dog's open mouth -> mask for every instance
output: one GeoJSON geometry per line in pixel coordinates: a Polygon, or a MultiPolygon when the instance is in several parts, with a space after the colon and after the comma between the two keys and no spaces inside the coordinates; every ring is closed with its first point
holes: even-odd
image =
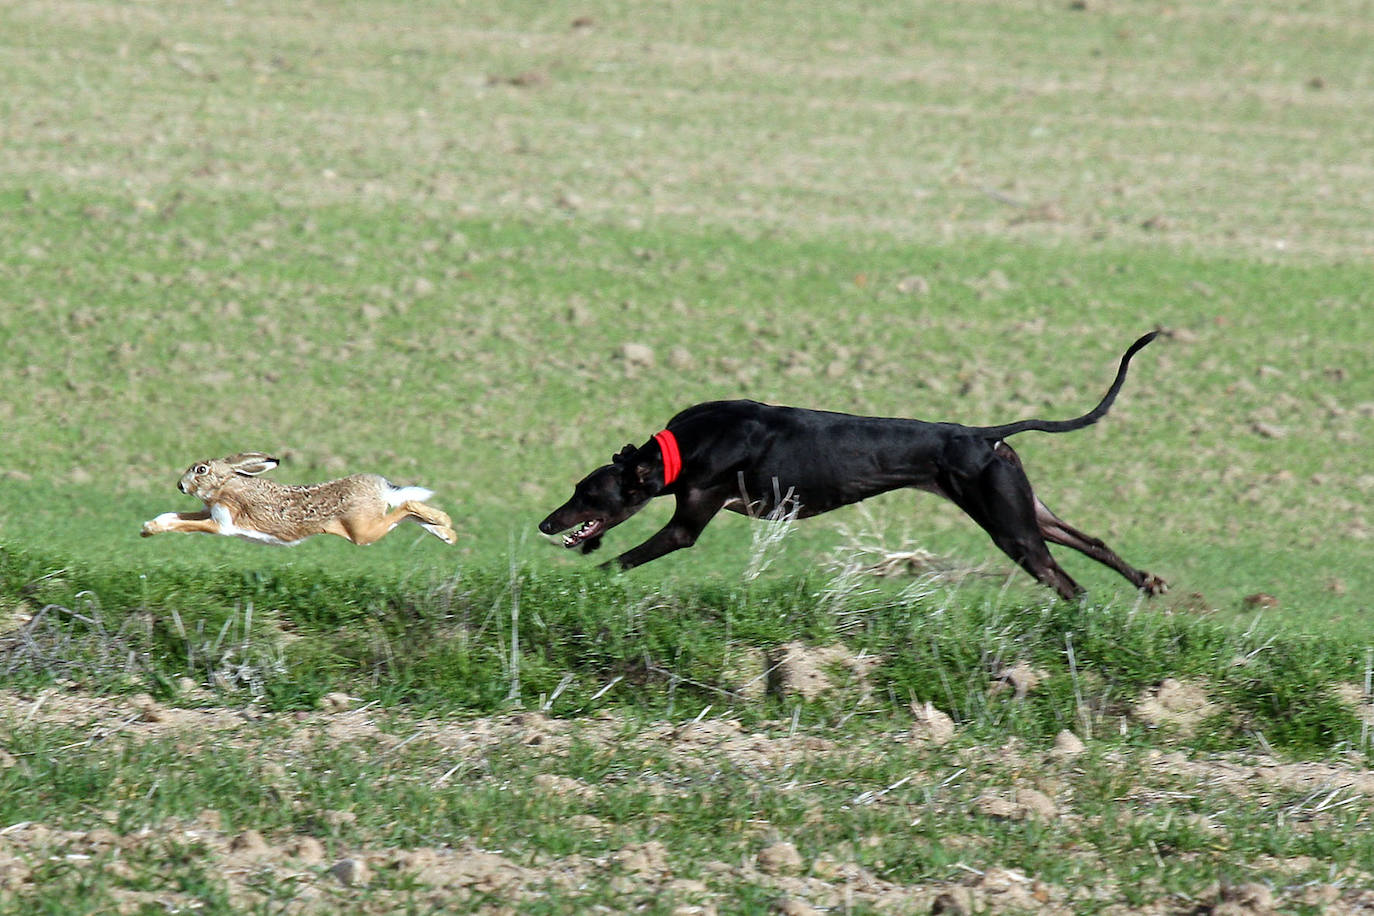
{"type": "Polygon", "coordinates": [[[602,534],[606,529],[606,521],[602,518],[594,518],[585,522],[574,531],[564,536],[563,542],[564,548],[572,548],[602,534]]]}

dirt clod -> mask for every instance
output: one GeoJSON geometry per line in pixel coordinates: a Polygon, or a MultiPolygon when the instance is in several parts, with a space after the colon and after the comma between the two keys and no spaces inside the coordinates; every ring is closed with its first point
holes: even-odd
{"type": "Polygon", "coordinates": [[[773,672],[771,686],[782,696],[797,695],[810,700],[836,688],[834,674],[844,672],[862,685],[865,676],[881,662],[880,658],[857,656],[845,646],[813,647],[794,641],[783,646],[769,654],[769,666],[773,672]]]}
{"type": "Polygon", "coordinates": [[[1167,678],[1152,692],[1147,692],[1140,697],[1134,708],[1135,716],[1150,725],[1157,727],[1172,727],[1184,734],[1189,734],[1199,724],[1217,710],[1216,704],[1211,703],[1205,691],[1199,686],[1172,678],[1167,678]]]}
{"type": "Polygon", "coordinates": [[[613,855],[612,860],[629,872],[638,874],[657,873],[666,870],[667,850],[663,843],[656,841],[627,846],[613,855]]]}
{"type": "Polygon", "coordinates": [[[318,864],[324,861],[325,855],[325,848],[319,840],[310,836],[301,836],[287,846],[287,851],[290,856],[306,864],[318,864]]]}
{"type": "Polygon", "coordinates": [[[1062,730],[1056,735],[1053,752],[1056,757],[1067,759],[1071,759],[1080,755],[1086,751],[1086,746],[1072,731],[1062,730]]]}
{"type": "Polygon", "coordinates": [[[914,718],[911,730],[912,741],[924,742],[937,746],[941,746],[949,742],[954,736],[956,729],[953,719],[943,712],[935,708],[930,701],[923,704],[912,703],[911,708],[914,718]]]}
{"type": "Polygon", "coordinates": [[[1044,820],[1053,820],[1059,813],[1054,801],[1036,789],[1022,788],[1011,790],[988,790],[975,799],[973,807],[976,813],[997,819],[1018,821],[1033,818],[1044,820]]]}
{"type": "Polygon", "coordinates": [[[164,721],[165,716],[160,706],[149,694],[141,693],[132,697],[130,703],[133,708],[139,712],[141,721],[155,723],[164,721]]]}
{"type": "Polygon", "coordinates": [[[1271,916],[1276,913],[1272,892],[1266,885],[1255,882],[1236,885],[1224,885],[1205,895],[1203,899],[1213,899],[1217,901],[1209,910],[1211,916],[1271,916]]]}
{"type": "Polygon", "coordinates": [[[235,836],[229,843],[229,850],[248,856],[258,856],[267,853],[270,848],[261,833],[250,828],[235,836]]]}
{"type": "Polygon", "coordinates": [[[1048,676],[1045,672],[1034,668],[1024,662],[1016,665],[998,670],[994,676],[994,682],[989,693],[995,695],[1009,688],[1013,690],[1013,699],[1020,700],[1036,689],[1048,676]]]}
{"type": "Polygon", "coordinates": [[[646,344],[633,342],[628,342],[621,345],[619,354],[628,367],[644,368],[651,367],[655,364],[655,353],[652,347],[646,344]]]}
{"type": "Polygon", "coordinates": [[[804,863],[795,845],[790,842],[783,841],[771,845],[760,851],[757,857],[758,867],[764,872],[770,874],[795,874],[801,871],[804,863]]]}
{"type": "Polygon", "coordinates": [[[332,692],[322,696],[318,702],[319,708],[327,712],[340,712],[345,711],[351,706],[352,700],[347,694],[336,692],[332,692]]]}
{"type": "Polygon", "coordinates": [[[932,903],[930,911],[933,916],[969,916],[973,911],[973,895],[968,889],[960,887],[945,891],[936,896],[932,903]]]}

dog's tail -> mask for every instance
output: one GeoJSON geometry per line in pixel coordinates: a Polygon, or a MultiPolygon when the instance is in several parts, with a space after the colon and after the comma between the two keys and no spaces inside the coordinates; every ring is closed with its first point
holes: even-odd
{"type": "Polygon", "coordinates": [[[1123,385],[1130,361],[1135,354],[1157,337],[1160,331],[1156,330],[1141,337],[1128,348],[1121,359],[1115,380],[1100,402],[1088,413],[1070,420],[1050,421],[1038,419],[1028,419],[998,426],[973,428],[989,438],[1005,438],[1018,433],[1031,430],[1055,433],[1074,431],[1093,424],[1106,415],[1123,385]]]}

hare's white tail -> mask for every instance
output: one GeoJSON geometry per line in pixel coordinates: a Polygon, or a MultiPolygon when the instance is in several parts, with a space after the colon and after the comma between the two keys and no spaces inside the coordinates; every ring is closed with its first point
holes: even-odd
{"type": "Polygon", "coordinates": [[[383,496],[388,506],[394,508],[407,501],[424,502],[434,495],[432,490],[417,486],[397,487],[388,481],[383,496]]]}
{"type": "MultiPolygon", "coordinates": [[[[433,491],[417,486],[397,487],[386,480],[383,496],[389,507],[394,508],[408,502],[422,503],[433,495],[433,491]]],[[[447,516],[440,513],[443,520],[443,524],[412,514],[411,517],[424,529],[447,543],[454,544],[455,536],[447,516]]]]}

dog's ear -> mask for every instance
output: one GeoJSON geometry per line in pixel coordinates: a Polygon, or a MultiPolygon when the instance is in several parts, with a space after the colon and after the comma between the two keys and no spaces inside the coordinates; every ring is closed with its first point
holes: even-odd
{"type": "Polygon", "coordinates": [[[638,449],[632,444],[627,444],[623,449],[612,457],[612,463],[617,466],[624,467],[628,465],[638,449]]]}
{"type": "Polygon", "coordinates": [[[622,468],[622,492],[630,503],[642,503],[658,495],[663,490],[663,476],[662,465],[653,459],[645,456],[641,453],[639,460],[622,468]]]}

